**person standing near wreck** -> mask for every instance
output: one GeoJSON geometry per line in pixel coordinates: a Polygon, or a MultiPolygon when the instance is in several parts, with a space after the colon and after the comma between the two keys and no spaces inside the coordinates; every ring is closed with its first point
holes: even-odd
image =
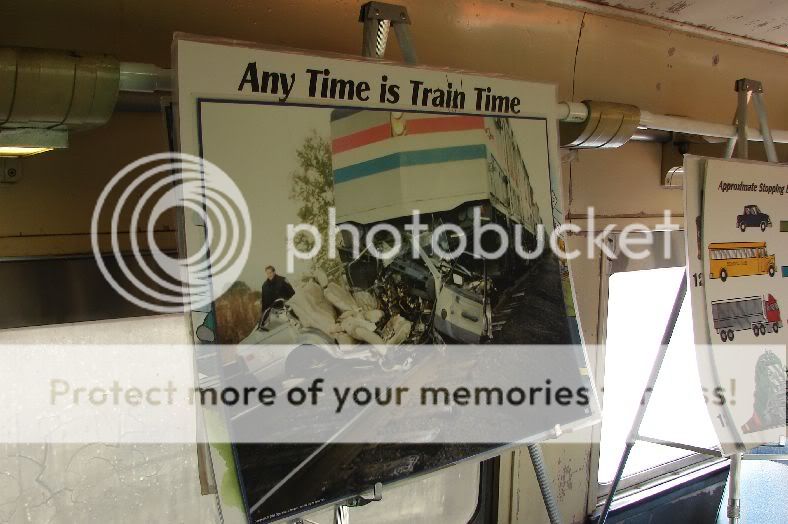
{"type": "Polygon", "coordinates": [[[262,308],[262,313],[264,317],[266,311],[273,305],[276,300],[281,299],[287,300],[293,296],[295,292],[293,288],[286,279],[285,277],[276,274],[276,269],[270,265],[265,268],[266,279],[262,286],[261,292],[262,308]]]}

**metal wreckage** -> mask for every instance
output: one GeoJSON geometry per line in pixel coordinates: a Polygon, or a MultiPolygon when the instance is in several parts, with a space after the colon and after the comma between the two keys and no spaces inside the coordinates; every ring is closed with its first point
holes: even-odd
{"type": "MultiPolygon", "coordinates": [[[[403,246],[411,246],[412,238],[405,229],[415,211],[428,229],[419,235],[417,257],[410,248],[400,249],[398,256],[385,260],[351,248],[354,237],[342,229],[338,247],[343,275],[329,279],[319,271],[297,288],[296,295],[265,313],[263,322],[242,344],[289,344],[297,346],[281,358],[278,367],[289,376],[325,363],[326,359],[359,359],[378,362],[384,369],[404,369],[412,364],[411,350],[415,344],[480,343],[492,341],[492,311],[500,296],[527,262],[515,253],[514,242],[518,242],[522,251],[533,251],[541,218],[518,142],[507,119],[475,116],[352,110],[333,110],[331,118],[334,195],[338,225],[351,224],[363,239],[373,226],[384,223],[400,231],[403,246]],[[463,235],[467,246],[474,246],[474,211],[484,224],[498,223],[506,233],[509,247],[501,256],[485,259],[466,251],[455,257],[442,257],[432,249],[433,233],[442,223],[460,226],[444,230],[435,240],[445,253],[454,251],[463,235]]],[[[501,235],[484,233],[478,239],[485,252],[494,252],[501,243],[501,235]]],[[[394,241],[391,233],[374,235],[377,252],[386,252],[394,241]]]]}

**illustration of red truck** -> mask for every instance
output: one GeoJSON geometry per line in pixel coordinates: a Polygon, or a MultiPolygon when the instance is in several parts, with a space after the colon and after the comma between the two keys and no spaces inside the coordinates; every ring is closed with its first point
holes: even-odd
{"type": "Polygon", "coordinates": [[[763,232],[768,227],[772,227],[772,222],[769,215],[761,211],[757,205],[746,205],[743,210],[743,214],[737,215],[737,227],[743,232],[749,227],[759,227],[763,232]]]}
{"type": "Polygon", "coordinates": [[[773,295],[769,294],[765,298],[758,296],[712,301],[712,313],[714,328],[723,342],[732,341],[736,331],[751,329],[756,337],[770,333],[777,333],[783,325],[780,314],[779,305],[773,295]]]}

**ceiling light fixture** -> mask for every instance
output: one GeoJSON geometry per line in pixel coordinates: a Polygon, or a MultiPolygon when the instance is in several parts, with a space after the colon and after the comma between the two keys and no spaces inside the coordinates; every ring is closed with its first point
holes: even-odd
{"type": "Polygon", "coordinates": [[[0,146],[0,157],[27,157],[53,150],[51,147],[36,147],[14,146],[0,146]]]}

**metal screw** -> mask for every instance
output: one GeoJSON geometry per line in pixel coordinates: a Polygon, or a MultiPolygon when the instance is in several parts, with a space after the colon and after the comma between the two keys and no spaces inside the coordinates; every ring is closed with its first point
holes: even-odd
{"type": "Polygon", "coordinates": [[[403,20],[407,19],[406,18],[406,14],[403,12],[400,13],[400,18],[403,20]]]}
{"type": "Polygon", "coordinates": [[[14,178],[16,176],[17,172],[15,168],[8,168],[6,172],[8,177],[10,178],[14,178]]]}
{"type": "Polygon", "coordinates": [[[374,13],[376,17],[377,16],[380,16],[381,13],[379,9],[375,9],[374,13]]]}

